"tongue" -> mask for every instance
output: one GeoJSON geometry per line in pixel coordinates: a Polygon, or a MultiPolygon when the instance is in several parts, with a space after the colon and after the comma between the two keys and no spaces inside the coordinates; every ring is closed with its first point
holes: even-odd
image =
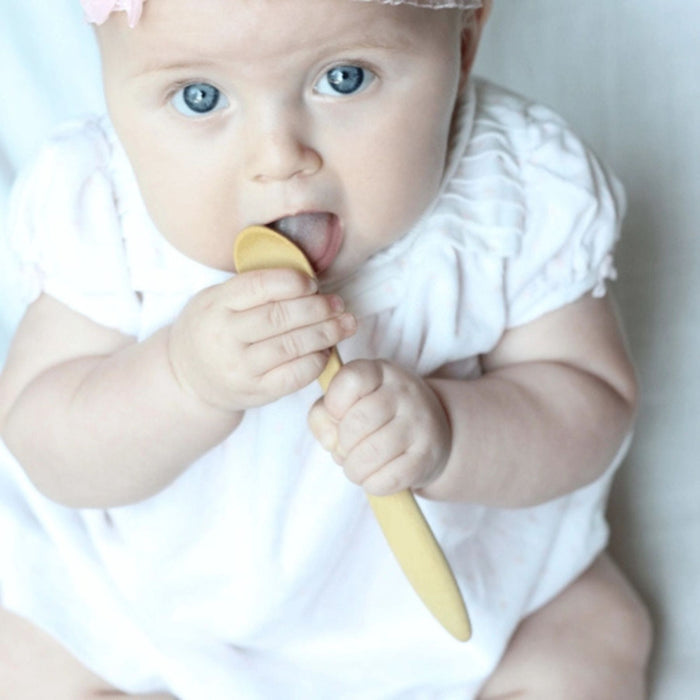
{"type": "Polygon", "coordinates": [[[331,241],[333,222],[333,215],[328,213],[307,213],[282,218],[270,224],[272,228],[286,237],[299,246],[314,267],[323,257],[331,241]]]}

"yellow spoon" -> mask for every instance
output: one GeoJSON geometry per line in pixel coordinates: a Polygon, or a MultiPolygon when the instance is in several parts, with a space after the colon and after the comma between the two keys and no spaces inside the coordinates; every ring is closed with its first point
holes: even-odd
{"type": "MultiPolygon", "coordinates": [[[[471,635],[471,628],[465,605],[451,569],[411,491],[405,490],[388,496],[379,497],[368,495],[369,503],[390,547],[409,581],[428,609],[450,634],[460,641],[467,641],[471,635]]],[[[314,270],[301,250],[287,238],[264,226],[252,226],[243,230],[237,237],[234,248],[234,260],[237,271],[242,272],[258,269],[293,268],[314,277],[314,270]]],[[[318,380],[324,393],[342,365],[338,352],[334,347],[327,365],[318,380]]]]}

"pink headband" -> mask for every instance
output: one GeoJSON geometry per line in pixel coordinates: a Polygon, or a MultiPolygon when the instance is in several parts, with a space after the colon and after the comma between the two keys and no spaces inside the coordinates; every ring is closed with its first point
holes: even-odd
{"type": "Polygon", "coordinates": [[[477,9],[483,5],[483,0],[354,0],[362,2],[378,2],[382,4],[396,5],[403,4],[433,9],[477,9]]]}
{"type": "Polygon", "coordinates": [[[84,11],[85,17],[88,22],[100,25],[105,22],[111,13],[115,11],[126,11],[127,13],[129,26],[133,28],[140,19],[144,0],[80,0],[84,11]]]}
{"type": "MultiPolygon", "coordinates": [[[[100,24],[106,21],[111,13],[117,11],[126,11],[129,25],[132,29],[137,23],[141,16],[144,0],[80,0],[85,14],[86,20],[91,23],[100,24]]],[[[393,5],[405,4],[434,9],[474,9],[482,6],[482,0],[355,0],[362,2],[376,2],[393,5]]]]}

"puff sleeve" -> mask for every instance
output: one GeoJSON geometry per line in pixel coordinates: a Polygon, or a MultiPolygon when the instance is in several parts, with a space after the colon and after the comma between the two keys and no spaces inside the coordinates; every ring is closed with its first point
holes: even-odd
{"type": "Polygon", "coordinates": [[[524,224],[518,252],[506,261],[505,288],[507,311],[507,326],[512,327],[524,324],[548,312],[565,305],[591,291],[595,297],[604,295],[606,278],[614,278],[613,251],[619,236],[621,220],[625,209],[625,196],[621,184],[558,116],[545,107],[530,104],[526,112],[527,121],[519,154],[524,208],[524,224]]]}
{"type": "Polygon", "coordinates": [[[138,329],[139,301],[132,287],[117,201],[112,183],[110,169],[110,146],[98,121],[69,124],[57,132],[17,181],[10,201],[9,242],[21,289],[17,291],[27,307],[43,292],[100,324],[133,336],[138,329]]]}

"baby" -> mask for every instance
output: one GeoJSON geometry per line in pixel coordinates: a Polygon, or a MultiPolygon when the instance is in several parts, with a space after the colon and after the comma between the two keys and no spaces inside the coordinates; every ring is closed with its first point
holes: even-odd
{"type": "Polygon", "coordinates": [[[433,698],[642,699],[650,633],[644,608],[605,552],[605,496],[632,429],[636,381],[605,288],[624,203],[620,185],[555,114],[469,75],[490,4],[467,0],[82,0],[97,29],[109,115],[64,126],[16,185],[10,240],[26,282],[27,307],[0,379],[2,513],[0,687],[12,698],[176,697],[185,700],[245,698],[433,698]],[[452,566],[470,612],[474,635],[464,644],[449,637],[424,608],[404,579],[368,509],[364,494],[385,495],[413,488],[452,566]],[[285,268],[235,274],[231,252],[239,231],[252,224],[267,224],[295,242],[311,261],[319,281],[285,268]],[[335,344],[347,362],[321,399],[315,382],[335,344]]]}

